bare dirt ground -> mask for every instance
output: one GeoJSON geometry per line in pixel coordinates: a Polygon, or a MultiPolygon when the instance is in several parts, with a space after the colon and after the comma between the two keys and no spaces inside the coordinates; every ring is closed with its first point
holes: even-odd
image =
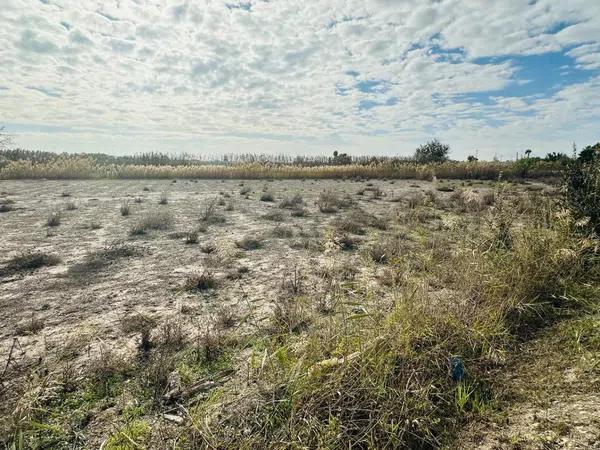
{"type": "MultiPolygon", "coordinates": [[[[369,191],[360,196],[355,194],[367,183],[324,181],[205,181],[126,181],[103,180],[99,181],[5,181],[0,184],[1,197],[14,200],[14,211],[0,215],[0,264],[24,252],[38,251],[59,256],[62,261],[57,265],[4,278],[0,285],[0,355],[6,355],[16,335],[22,349],[32,358],[44,356],[47,350],[85,336],[89,341],[123,345],[131,344],[131,337],[124,336],[119,325],[123,318],[134,313],[145,313],[160,317],[182,311],[201,320],[222,306],[239,309],[242,314],[250,309],[260,310],[274,299],[286,274],[297,265],[308,278],[319,270],[320,253],[304,247],[307,241],[318,240],[329,223],[341,214],[322,214],[315,203],[320,193],[329,189],[352,196],[367,213],[387,218],[402,206],[389,200],[431,189],[431,183],[421,181],[373,182],[383,192],[380,199],[373,198],[369,191]],[[68,275],[69,267],[82,262],[86,256],[116,242],[128,242],[141,251],[141,256],[121,259],[105,269],[89,274],[82,279],[68,275]],[[226,203],[233,202],[233,211],[224,211],[225,205],[218,210],[225,218],[224,224],[209,225],[198,237],[198,244],[186,245],[181,234],[197,228],[205,205],[213,198],[223,198],[226,203]],[[129,236],[130,229],[143,215],[167,211],[174,221],[168,230],[149,232],[142,236],[129,236]],[[220,288],[201,293],[191,293],[181,289],[188,274],[202,272],[207,265],[212,265],[220,288]],[[278,208],[279,200],[300,193],[305,201],[305,217],[291,217],[289,210],[278,208]],[[235,242],[246,236],[264,238],[261,249],[245,252],[235,248],[235,242]],[[292,230],[293,237],[276,238],[270,232],[279,225],[292,230]],[[47,227],[46,220],[53,211],[61,211],[61,224],[55,227],[47,227]],[[241,266],[247,268],[242,280],[229,280],[227,274],[241,266]],[[44,328],[32,334],[18,332],[27,329],[32,320],[44,328]],[[273,212],[285,215],[282,224],[262,217],[273,212]],[[118,208],[128,200],[131,211],[129,216],[122,217],[118,208]],[[275,202],[266,202],[259,199],[265,189],[274,195],[275,202]],[[208,255],[202,252],[204,244],[214,244],[218,251],[208,255]],[[167,205],[158,205],[163,192],[169,197],[167,205]],[[67,210],[67,203],[74,203],[77,209],[67,210]],[[249,188],[248,199],[239,192],[249,188]],[[134,203],[139,196],[144,203],[134,203]]],[[[347,260],[358,259],[356,254],[348,253],[347,260]]]]}

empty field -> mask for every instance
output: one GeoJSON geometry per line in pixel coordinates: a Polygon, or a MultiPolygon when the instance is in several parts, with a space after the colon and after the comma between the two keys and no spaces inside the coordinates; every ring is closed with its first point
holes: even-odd
{"type": "Polygon", "coordinates": [[[300,442],[331,447],[389,442],[424,447],[455,441],[462,424],[499,413],[503,398],[490,373],[504,365],[523,327],[536,330],[536,314],[545,314],[543,302],[582,276],[576,245],[564,239],[559,226],[554,224],[556,187],[538,182],[335,180],[132,180],[4,181],[0,187],[2,204],[10,206],[1,214],[0,307],[0,343],[6,439],[23,440],[26,448],[66,448],[71,445],[93,448],[233,447],[255,445],[287,446],[300,442]],[[396,421],[421,417],[419,425],[396,421]],[[540,301],[540,310],[528,305],[540,301]],[[400,389],[399,382],[414,386],[400,389]]]}

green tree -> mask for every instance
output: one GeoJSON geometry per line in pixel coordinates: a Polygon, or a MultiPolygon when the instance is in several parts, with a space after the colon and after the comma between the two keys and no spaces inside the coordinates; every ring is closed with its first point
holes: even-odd
{"type": "Polygon", "coordinates": [[[440,163],[448,160],[448,153],[450,148],[447,144],[442,144],[439,140],[435,139],[430,141],[425,144],[420,146],[416,149],[414,159],[419,163],[440,163]]]}

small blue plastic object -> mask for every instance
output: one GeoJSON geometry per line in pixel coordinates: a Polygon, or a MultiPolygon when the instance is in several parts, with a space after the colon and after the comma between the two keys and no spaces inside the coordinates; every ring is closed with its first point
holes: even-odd
{"type": "Polygon", "coordinates": [[[464,373],[465,369],[462,360],[459,356],[452,356],[451,359],[451,372],[453,380],[456,382],[460,381],[464,377],[464,373]]]}

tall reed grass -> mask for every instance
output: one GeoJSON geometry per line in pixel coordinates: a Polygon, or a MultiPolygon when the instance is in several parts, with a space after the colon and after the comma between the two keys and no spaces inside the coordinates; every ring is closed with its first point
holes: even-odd
{"type": "Polygon", "coordinates": [[[299,179],[303,178],[320,179],[379,178],[429,180],[434,177],[450,179],[490,179],[526,177],[535,178],[560,176],[561,166],[555,163],[541,161],[535,164],[524,173],[522,168],[511,162],[447,162],[439,164],[393,163],[388,162],[365,164],[307,166],[269,163],[211,164],[167,165],[100,164],[89,158],[60,156],[53,160],[37,162],[29,160],[8,161],[0,170],[0,179],[157,179],[180,178],[213,179],[265,179],[269,178],[286,179],[299,179]]]}

